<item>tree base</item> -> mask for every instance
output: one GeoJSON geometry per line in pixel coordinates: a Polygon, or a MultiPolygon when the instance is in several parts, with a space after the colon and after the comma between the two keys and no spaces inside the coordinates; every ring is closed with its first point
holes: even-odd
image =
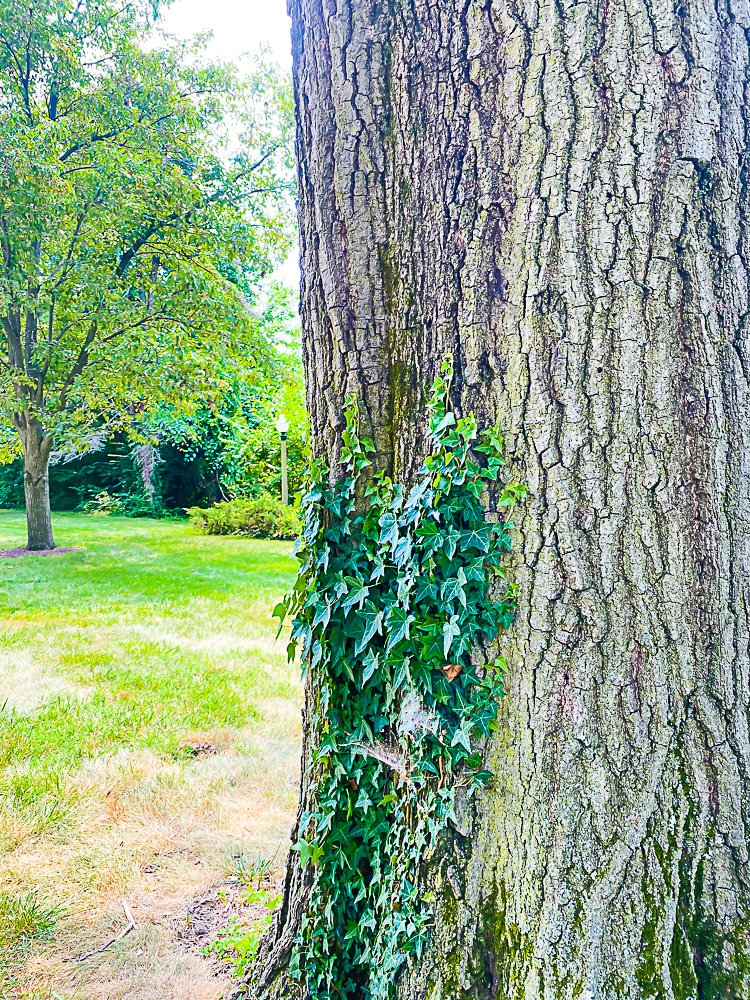
{"type": "Polygon", "coordinates": [[[21,558],[27,556],[41,556],[60,555],[85,551],[80,547],[72,547],[56,546],[52,548],[42,549],[32,549],[28,547],[23,547],[5,550],[0,550],[0,558],[21,558]]]}

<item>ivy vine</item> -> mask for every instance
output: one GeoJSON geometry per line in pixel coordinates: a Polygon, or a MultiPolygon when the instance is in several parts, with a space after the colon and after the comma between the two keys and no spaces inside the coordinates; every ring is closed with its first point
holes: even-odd
{"type": "Polygon", "coordinates": [[[482,499],[487,486],[499,482],[504,464],[502,434],[495,428],[479,433],[473,415],[457,419],[449,404],[450,363],[445,363],[429,404],[432,451],[410,491],[373,469],[373,443],[358,436],[356,405],[348,405],[341,460],[346,475],[334,483],[322,462],[316,465],[311,488],[303,499],[304,531],[297,550],[301,568],[293,591],[275,611],[281,619],[293,615],[290,658],[300,649],[303,667],[314,675],[316,748],[312,762],[312,809],[302,817],[296,849],[304,866],[311,865],[311,893],[292,961],[292,975],[302,980],[309,1000],[389,1000],[397,972],[410,956],[420,956],[426,944],[433,916],[433,900],[419,883],[423,864],[450,820],[456,820],[456,791],[461,787],[470,795],[490,780],[480,749],[495,724],[505,665],[503,657],[478,667],[471,654],[481,645],[491,644],[513,620],[517,589],[506,578],[503,562],[511,546],[512,510],[524,493],[522,485],[505,484],[497,504],[503,515],[497,523],[487,523],[482,499]]]}

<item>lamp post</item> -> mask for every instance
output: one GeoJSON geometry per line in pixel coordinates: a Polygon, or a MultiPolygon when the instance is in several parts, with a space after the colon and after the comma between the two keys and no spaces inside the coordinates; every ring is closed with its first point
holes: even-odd
{"type": "Polygon", "coordinates": [[[275,426],[280,435],[281,443],[281,456],[282,504],[287,505],[289,501],[288,486],[287,451],[287,435],[290,425],[288,420],[282,413],[277,420],[275,426]]]}

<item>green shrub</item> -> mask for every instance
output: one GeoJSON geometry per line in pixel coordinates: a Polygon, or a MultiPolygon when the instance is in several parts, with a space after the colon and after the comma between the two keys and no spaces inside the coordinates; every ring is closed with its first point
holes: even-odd
{"type": "Polygon", "coordinates": [[[282,504],[278,499],[267,494],[255,499],[237,499],[217,504],[210,508],[193,507],[187,511],[192,523],[205,533],[215,535],[230,535],[274,539],[295,539],[299,534],[301,529],[298,508],[282,504]]]}
{"type": "Polygon", "coordinates": [[[116,515],[120,516],[124,515],[124,508],[120,498],[112,495],[106,491],[102,491],[91,499],[81,504],[80,507],[81,512],[90,514],[101,515],[116,515]]]}

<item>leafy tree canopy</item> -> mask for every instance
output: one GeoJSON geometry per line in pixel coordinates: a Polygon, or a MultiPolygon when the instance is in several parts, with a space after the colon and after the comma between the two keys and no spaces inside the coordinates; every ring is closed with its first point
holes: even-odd
{"type": "MultiPolygon", "coordinates": [[[[258,363],[274,348],[250,311],[260,281],[288,249],[291,101],[273,70],[261,65],[250,79],[241,80],[232,68],[206,64],[201,41],[189,46],[157,34],[159,5],[141,0],[120,4],[105,0],[4,0],[0,10],[0,414],[8,428],[20,411],[35,417],[57,448],[79,445],[93,427],[117,430],[166,404],[189,413],[237,370],[258,363]]],[[[0,445],[7,460],[18,447],[9,434],[0,445]]]]}

